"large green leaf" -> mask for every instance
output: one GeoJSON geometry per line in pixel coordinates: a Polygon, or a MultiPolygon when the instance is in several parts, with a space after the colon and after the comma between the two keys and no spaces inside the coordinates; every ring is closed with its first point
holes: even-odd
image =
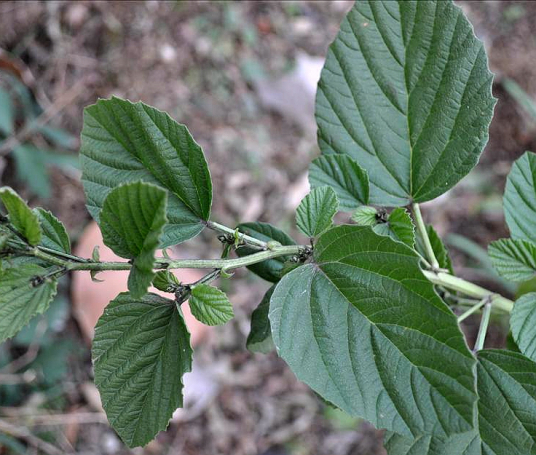
{"type": "Polygon", "coordinates": [[[174,302],[154,294],[148,294],[140,299],[135,299],[127,293],[122,293],[110,303],[96,325],[92,351],[95,373],[95,383],[100,393],[103,406],[111,425],[129,447],[145,445],[161,430],[165,429],[174,411],[183,404],[182,389],[182,377],[184,373],[191,371],[192,353],[189,334],[180,311],[174,302]]]}
{"type": "Polygon", "coordinates": [[[488,248],[489,256],[494,267],[501,276],[508,280],[516,282],[528,281],[536,276],[536,245],[530,242],[522,240],[506,239],[501,239],[491,243],[488,248]]]}
{"type": "Polygon", "coordinates": [[[491,92],[492,76],[489,70],[484,46],[474,35],[472,27],[459,8],[450,1],[407,1],[369,0],[357,1],[342,23],[339,34],[330,47],[318,87],[316,105],[319,145],[324,154],[348,154],[368,172],[370,183],[370,203],[387,206],[400,206],[430,200],[447,191],[474,167],[488,138],[488,130],[495,102],[491,92]]]}
{"type": "Polygon", "coordinates": [[[86,194],[88,210],[98,222],[104,201],[109,192],[119,184],[142,180],[159,186],[169,191],[167,214],[169,222],[161,239],[161,248],[182,242],[198,234],[203,228],[203,220],[209,219],[212,196],[212,187],[209,170],[202,151],[185,126],[177,123],[165,113],[139,102],[134,103],[116,98],[101,100],[85,109],[80,151],[83,183],[86,194]]]}
{"type": "Polygon", "coordinates": [[[345,155],[329,155],[319,157],[313,160],[309,168],[309,183],[312,188],[327,186],[331,187],[335,192],[339,201],[340,209],[344,211],[350,211],[362,205],[368,204],[369,196],[369,182],[367,174],[353,159],[345,155]]]}
{"type": "Polygon", "coordinates": [[[536,390],[534,385],[536,380],[536,364],[521,354],[500,350],[485,350],[479,352],[477,368],[477,387],[479,396],[477,422],[474,430],[446,438],[425,436],[419,436],[415,440],[391,433],[387,435],[385,444],[388,455],[534,455],[536,451],[536,390]]]}
{"type": "Polygon", "coordinates": [[[153,268],[155,260],[154,256],[163,230],[167,222],[166,214],[167,198],[167,192],[154,185],[141,182],[136,182],[118,186],[109,193],[104,203],[100,218],[100,223],[104,243],[118,255],[124,258],[133,259],[133,265],[128,280],[128,287],[133,297],[140,297],[145,294],[154,276],[153,268]]]}
{"type": "Polygon", "coordinates": [[[515,303],[510,319],[510,325],[512,332],[513,339],[521,352],[534,361],[536,361],[536,293],[532,292],[520,297],[515,303]]]}
{"type": "Polygon", "coordinates": [[[375,233],[367,226],[338,226],[323,234],[316,244],[313,263],[299,267],[283,277],[272,295],[269,314],[273,339],[278,351],[298,377],[324,398],[352,415],[365,418],[379,428],[385,428],[405,435],[424,434],[448,435],[468,431],[472,426],[475,399],[473,366],[474,359],[467,347],[454,315],[435,293],[433,286],[420,271],[418,255],[406,245],[375,233]]]}
{"type": "Polygon", "coordinates": [[[37,208],[33,210],[37,214],[42,230],[42,234],[41,245],[54,250],[66,253],[71,253],[71,246],[69,237],[64,226],[58,218],[57,218],[50,212],[41,208],[37,208]]]}
{"type": "Polygon", "coordinates": [[[272,286],[266,293],[257,307],[253,312],[251,318],[251,328],[246,343],[247,349],[253,352],[267,353],[273,351],[275,347],[273,343],[270,326],[270,322],[268,316],[271,297],[276,286],[272,286]]]}
{"type": "Polygon", "coordinates": [[[35,264],[28,263],[14,265],[0,270],[0,342],[13,336],[27,324],[34,315],[43,313],[48,307],[57,290],[57,284],[56,280],[45,279],[43,283],[35,278],[46,274],[46,269],[35,264]]]}
{"type": "Polygon", "coordinates": [[[325,186],[315,188],[307,195],[303,199],[297,208],[296,213],[296,223],[299,230],[305,235],[312,238],[316,237],[329,228],[330,228],[333,222],[333,218],[338,209],[338,201],[335,191],[330,187],[325,186]]]}
{"type": "MultiPolygon", "coordinates": [[[[283,231],[267,223],[259,222],[251,222],[238,225],[239,230],[254,238],[267,242],[272,241],[276,241],[284,245],[295,245],[295,241],[283,231]]],[[[289,259],[288,257],[279,257],[249,266],[248,269],[262,278],[271,282],[277,282],[282,276],[285,261],[289,259]]],[[[259,250],[248,247],[242,246],[235,251],[240,258],[249,255],[259,250]]]]}
{"type": "Polygon", "coordinates": [[[6,209],[9,216],[9,220],[22,236],[27,240],[30,245],[36,245],[40,242],[42,233],[38,218],[37,216],[14,190],[9,187],[2,187],[0,190],[0,198],[6,209]]]}
{"type": "Polygon", "coordinates": [[[211,326],[224,324],[234,317],[233,308],[225,293],[215,287],[204,284],[200,284],[193,287],[189,300],[189,304],[192,314],[196,319],[205,324],[211,326]]]}
{"type": "Polygon", "coordinates": [[[525,152],[513,165],[510,173],[507,179],[503,202],[506,221],[513,239],[526,240],[536,244],[536,154],[529,152],[525,152]]]}

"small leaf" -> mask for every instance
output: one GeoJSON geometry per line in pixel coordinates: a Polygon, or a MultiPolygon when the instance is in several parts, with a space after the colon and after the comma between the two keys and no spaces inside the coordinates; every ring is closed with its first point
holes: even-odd
{"type": "Polygon", "coordinates": [[[284,276],[277,285],[271,298],[269,317],[273,339],[279,354],[289,365],[298,378],[326,399],[351,415],[369,420],[374,426],[410,436],[417,434],[447,435],[468,431],[472,428],[476,400],[473,368],[475,363],[454,315],[435,293],[434,287],[424,276],[419,266],[419,255],[405,244],[377,234],[365,226],[336,226],[320,236],[315,246],[313,263],[301,266],[284,276]]]}
{"type": "Polygon", "coordinates": [[[510,324],[513,338],[521,353],[525,355],[536,362],[536,292],[531,292],[520,297],[515,303],[510,319],[510,324]]]}
{"type": "Polygon", "coordinates": [[[8,187],[2,187],[0,190],[0,197],[8,213],[10,222],[28,242],[31,245],[35,246],[40,242],[42,233],[38,218],[37,216],[14,190],[8,187]]]}
{"type": "Polygon", "coordinates": [[[319,157],[313,160],[309,168],[309,181],[311,188],[315,188],[325,186],[331,187],[335,192],[339,201],[340,209],[344,211],[350,211],[362,205],[368,204],[369,194],[369,183],[366,171],[361,168],[358,163],[348,156],[339,154],[337,155],[328,155],[319,157]]]}
{"type": "Polygon", "coordinates": [[[80,156],[83,182],[89,211],[98,223],[104,201],[109,192],[118,185],[141,180],[156,185],[169,192],[167,211],[168,223],[160,240],[162,248],[177,244],[195,236],[205,227],[201,221],[209,219],[212,196],[212,187],[209,170],[201,148],[193,139],[186,126],[177,123],[167,114],[140,102],[134,103],[114,97],[108,100],[100,100],[94,105],[87,107],[84,112],[84,125],[81,136],[80,156]]]}
{"type": "Polygon", "coordinates": [[[502,350],[483,350],[478,353],[477,374],[477,388],[479,396],[476,428],[472,431],[454,435],[446,438],[423,435],[413,439],[390,433],[386,435],[385,446],[389,455],[527,455],[536,453],[536,415],[534,411],[536,404],[536,390],[533,385],[536,375],[536,364],[521,354],[502,350]]]}
{"type": "MultiPolygon", "coordinates": [[[[240,231],[252,237],[265,242],[276,241],[283,245],[296,245],[295,241],[283,231],[267,223],[257,222],[251,223],[243,223],[238,226],[240,231]]],[[[247,267],[249,270],[269,282],[277,282],[281,277],[285,262],[290,258],[287,256],[267,260],[247,267]]],[[[244,257],[258,251],[252,248],[245,246],[241,246],[235,251],[239,257],[244,257]]]]}
{"type": "Polygon", "coordinates": [[[57,281],[47,280],[40,284],[33,282],[35,277],[43,276],[47,271],[44,267],[31,263],[13,265],[0,270],[0,342],[13,336],[27,324],[37,314],[43,313],[48,307],[57,290],[57,281]]]}
{"type": "MultiPolygon", "coordinates": [[[[92,259],[95,263],[100,261],[100,257],[99,246],[97,245],[93,247],[92,255],[92,259]]],[[[99,271],[92,270],[90,273],[91,280],[94,282],[104,282],[104,280],[97,279],[96,277],[99,272],[99,271]]]]}
{"type": "Polygon", "coordinates": [[[63,223],[50,212],[41,208],[37,208],[33,210],[38,216],[42,231],[41,245],[51,249],[69,254],[71,253],[71,247],[70,240],[63,223]]]}
{"type": "Polygon", "coordinates": [[[167,222],[166,215],[167,193],[156,185],[140,182],[136,182],[119,186],[110,192],[105,201],[101,214],[100,223],[104,243],[118,255],[124,258],[133,259],[133,265],[128,280],[128,287],[133,297],[137,298],[145,294],[154,276],[153,268],[155,260],[154,256],[159,244],[159,239],[167,222]]]}
{"type": "Polygon", "coordinates": [[[268,318],[270,299],[275,288],[273,285],[266,293],[258,306],[253,312],[251,318],[251,327],[246,344],[248,350],[252,352],[257,352],[266,354],[274,350],[275,348],[272,338],[270,326],[270,322],[268,318]]]}
{"type": "Polygon", "coordinates": [[[372,228],[375,232],[381,235],[386,235],[409,246],[409,247],[413,248],[415,243],[415,228],[411,218],[407,211],[403,208],[395,208],[389,215],[386,222],[377,224],[372,228]]]}
{"type": "Polygon", "coordinates": [[[169,270],[161,270],[156,272],[152,282],[154,287],[161,291],[171,293],[175,292],[181,284],[177,277],[169,270]]]}
{"type": "Polygon", "coordinates": [[[348,155],[367,171],[370,182],[370,203],[388,206],[404,206],[411,202],[422,202],[433,199],[450,189],[474,167],[488,139],[488,130],[496,101],[491,92],[493,76],[489,70],[484,46],[475,36],[471,25],[459,7],[448,1],[421,1],[363,0],[356,2],[343,21],[338,36],[330,46],[318,86],[315,112],[318,125],[319,146],[324,155],[339,154],[348,155]]]}
{"type": "Polygon", "coordinates": [[[305,235],[312,238],[317,236],[331,227],[334,216],[338,209],[338,201],[334,190],[330,187],[323,186],[313,189],[301,202],[296,211],[296,221],[298,229],[305,235]]]}
{"type": "Polygon", "coordinates": [[[204,284],[199,284],[192,288],[191,295],[188,301],[192,315],[198,320],[203,323],[211,326],[224,324],[233,318],[234,314],[232,306],[224,292],[214,287],[204,284]]]}
{"type": "Polygon", "coordinates": [[[378,224],[378,211],[376,208],[369,206],[361,206],[356,209],[351,218],[354,221],[359,225],[366,226],[373,226],[378,224]]]}
{"type": "Polygon", "coordinates": [[[184,373],[191,371],[192,353],[189,334],[180,311],[173,301],[154,294],[148,294],[137,300],[127,293],[122,293],[109,303],[96,326],[92,349],[92,355],[95,373],[95,383],[100,393],[103,407],[111,425],[129,447],[142,446],[151,441],[158,432],[165,429],[174,411],[183,405],[182,388],[182,377],[184,373]]]}
{"type": "MultiPolygon", "coordinates": [[[[451,260],[448,252],[443,242],[435,230],[432,225],[426,225],[427,234],[429,239],[432,246],[432,249],[437,260],[440,268],[448,270],[452,273],[453,270],[451,260]]],[[[416,248],[419,253],[424,257],[426,257],[426,250],[423,244],[421,236],[418,236],[416,240],[416,248]]]]}
{"type": "Polygon", "coordinates": [[[509,239],[501,239],[491,243],[488,248],[488,253],[494,267],[501,276],[508,280],[516,282],[528,281],[536,276],[536,245],[528,241],[509,239]]]}
{"type": "Polygon", "coordinates": [[[6,90],[0,87],[0,132],[5,136],[11,135],[14,131],[14,111],[11,96],[6,90]]]}
{"type": "Polygon", "coordinates": [[[507,180],[503,201],[505,217],[508,226],[513,239],[524,240],[529,241],[536,244],[536,229],[534,229],[536,222],[536,154],[529,152],[525,152],[513,165],[507,180]]]}

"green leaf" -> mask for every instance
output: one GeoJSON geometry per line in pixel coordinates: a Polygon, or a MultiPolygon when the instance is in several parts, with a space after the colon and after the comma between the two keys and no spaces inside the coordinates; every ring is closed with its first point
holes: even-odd
{"type": "Polygon", "coordinates": [[[530,242],[522,240],[506,239],[501,239],[491,243],[488,248],[488,253],[494,267],[501,276],[510,281],[519,282],[530,280],[536,276],[536,245],[530,242]]]}
{"type": "Polygon", "coordinates": [[[536,201],[536,154],[529,152],[525,152],[513,165],[507,180],[503,202],[506,221],[513,239],[525,240],[536,243],[536,201]]]}
{"type": "Polygon", "coordinates": [[[512,331],[512,335],[521,353],[525,355],[536,362],[536,292],[531,292],[520,297],[515,303],[510,319],[510,326],[512,331]]]}
{"type": "MultiPolygon", "coordinates": [[[[283,245],[296,245],[295,241],[283,231],[267,223],[256,222],[238,224],[239,230],[244,233],[259,240],[267,242],[272,241],[276,241],[283,245]]],[[[276,282],[281,278],[285,263],[290,257],[279,257],[249,266],[248,267],[249,270],[269,282],[276,282]]],[[[242,246],[235,251],[239,257],[243,257],[259,251],[249,247],[242,246]]]]}
{"type": "Polygon", "coordinates": [[[205,324],[211,326],[224,324],[234,317],[233,308],[225,293],[214,287],[204,284],[199,284],[192,288],[190,297],[188,299],[191,312],[196,319],[205,324]]]}
{"type": "Polygon", "coordinates": [[[95,383],[100,393],[103,406],[111,425],[129,447],[146,445],[161,430],[165,429],[174,411],[183,405],[182,388],[182,377],[184,373],[191,371],[192,353],[189,334],[180,311],[174,302],[154,294],[148,294],[137,300],[127,293],[121,293],[107,307],[96,325],[92,351],[95,374],[95,383]]]}
{"type": "Polygon", "coordinates": [[[145,294],[154,276],[153,268],[155,261],[154,254],[159,245],[159,240],[167,221],[166,216],[167,192],[154,185],[141,182],[136,182],[118,186],[108,194],[101,213],[100,222],[104,243],[121,257],[134,260],[128,280],[128,287],[133,297],[140,297],[145,294]]]}
{"type": "Polygon", "coordinates": [[[389,215],[386,222],[377,224],[372,228],[375,232],[381,235],[386,235],[409,246],[409,247],[413,248],[415,243],[415,228],[408,212],[403,208],[395,208],[389,215]]]}
{"type": "Polygon", "coordinates": [[[47,279],[39,285],[34,278],[46,274],[46,269],[35,264],[26,263],[6,268],[0,269],[0,342],[13,336],[26,325],[37,314],[43,313],[48,307],[57,290],[57,282],[47,279]]]}
{"type": "Polygon", "coordinates": [[[435,293],[433,286],[420,271],[418,254],[404,244],[374,233],[368,226],[335,226],[319,238],[314,251],[314,263],[301,266],[283,277],[272,295],[269,315],[273,338],[279,354],[289,365],[296,375],[324,398],[351,415],[365,418],[378,428],[385,428],[405,435],[424,434],[448,435],[471,430],[475,400],[473,367],[474,359],[467,347],[454,315],[435,293]]]}
{"type": "Polygon", "coordinates": [[[485,350],[478,353],[477,374],[477,387],[479,396],[477,422],[474,430],[446,438],[438,437],[422,436],[412,439],[393,434],[387,434],[385,445],[389,455],[527,455],[536,453],[536,415],[534,411],[536,404],[536,390],[534,386],[536,375],[536,364],[521,354],[502,350],[485,350]]]}
{"type": "Polygon", "coordinates": [[[51,186],[47,171],[46,164],[39,149],[27,144],[22,144],[13,148],[13,155],[15,163],[15,167],[17,178],[21,182],[28,186],[33,193],[44,199],[49,198],[51,194],[51,186]]]}
{"type": "Polygon", "coordinates": [[[36,208],[34,211],[38,217],[42,231],[41,245],[51,249],[69,254],[71,253],[71,246],[69,237],[63,223],[50,212],[41,208],[36,208]]]}
{"type": "Polygon", "coordinates": [[[378,211],[375,207],[367,206],[361,206],[356,209],[351,218],[354,221],[359,225],[366,226],[373,226],[379,223],[379,215],[378,211]]]}
{"type": "Polygon", "coordinates": [[[369,0],[356,2],[342,23],[339,34],[330,47],[318,86],[316,105],[319,145],[323,154],[347,154],[367,170],[370,182],[370,203],[386,206],[404,206],[411,202],[422,202],[433,199],[450,189],[474,167],[488,138],[488,130],[495,102],[491,90],[493,76],[489,70],[484,46],[475,36],[471,25],[461,10],[450,1],[416,1],[369,0]]]}
{"type": "Polygon", "coordinates": [[[341,210],[346,211],[350,211],[362,205],[368,204],[369,196],[369,183],[367,173],[351,157],[344,155],[330,155],[319,157],[313,160],[309,168],[309,181],[311,188],[315,188],[325,186],[331,187],[335,192],[339,201],[341,210]]]}
{"type": "Polygon", "coordinates": [[[38,127],[39,132],[49,140],[55,145],[59,147],[68,148],[66,149],[74,148],[77,144],[77,139],[66,131],[62,129],[53,127],[48,125],[42,125],[38,127]]]}
{"type": "Polygon", "coordinates": [[[156,272],[152,282],[154,287],[161,291],[166,292],[173,293],[178,289],[181,284],[177,277],[169,270],[161,270],[156,272]]]}
{"type": "Polygon", "coordinates": [[[0,132],[5,136],[11,135],[14,131],[14,112],[13,105],[10,93],[4,89],[0,87],[0,132]]]}
{"type": "MultiPolygon", "coordinates": [[[[448,251],[443,242],[435,230],[432,225],[426,225],[427,233],[435,256],[438,262],[440,268],[448,270],[452,273],[453,270],[451,260],[448,251]]],[[[416,248],[419,253],[424,257],[426,257],[426,250],[423,244],[422,238],[419,236],[417,236],[416,241],[416,248]]]]}
{"type": "Polygon", "coordinates": [[[298,229],[305,235],[312,238],[317,236],[331,227],[334,216],[338,209],[338,201],[335,191],[330,187],[325,186],[313,189],[301,202],[297,208],[296,215],[296,221],[298,229]]]}
{"type": "Polygon", "coordinates": [[[9,187],[2,187],[0,190],[0,197],[9,215],[9,220],[12,224],[27,241],[31,245],[35,246],[40,242],[42,233],[38,218],[37,216],[14,190],[9,187]]]}
{"type": "Polygon", "coordinates": [[[251,318],[251,328],[246,343],[247,349],[252,352],[257,352],[266,354],[274,350],[275,348],[272,338],[270,326],[270,322],[268,318],[270,299],[276,286],[272,286],[265,294],[263,298],[257,307],[253,312],[251,318]]]}
{"type": "Polygon", "coordinates": [[[106,197],[111,190],[120,184],[142,180],[151,183],[169,191],[167,214],[169,222],[160,241],[162,248],[182,242],[197,235],[204,227],[203,220],[209,219],[212,196],[212,187],[209,170],[201,148],[194,140],[185,126],[177,123],[165,113],[140,102],[134,103],[116,98],[101,100],[85,109],[80,151],[81,157],[82,178],[87,199],[87,207],[92,216],[98,221],[106,197]]]}

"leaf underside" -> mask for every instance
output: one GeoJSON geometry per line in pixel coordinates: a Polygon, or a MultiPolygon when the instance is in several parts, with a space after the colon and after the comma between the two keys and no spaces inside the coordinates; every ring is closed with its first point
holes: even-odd
{"type": "Polygon", "coordinates": [[[251,318],[251,328],[246,343],[247,349],[253,352],[257,352],[267,354],[275,349],[272,338],[270,324],[268,317],[271,296],[276,286],[272,286],[266,293],[257,307],[253,312],[251,318]]]}
{"type": "Polygon", "coordinates": [[[279,354],[290,366],[296,375],[324,398],[352,415],[363,417],[379,428],[386,428],[405,435],[422,434],[448,435],[471,430],[475,398],[473,372],[474,359],[469,351],[453,314],[439,298],[420,270],[416,253],[404,244],[374,233],[368,226],[337,226],[320,236],[315,248],[314,263],[302,266],[285,275],[277,285],[271,299],[269,315],[273,339],[279,354]]]}
{"type": "Polygon", "coordinates": [[[491,262],[501,277],[511,281],[520,282],[530,280],[536,276],[536,245],[528,241],[523,240],[505,239],[501,239],[491,243],[488,248],[488,252],[491,262]]]}
{"type": "Polygon", "coordinates": [[[370,203],[386,206],[403,206],[411,202],[423,202],[437,197],[452,187],[474,167],[488,138],[488,128],[492,117],[495,100],[491,93],[492,75],[489,71],[484,46],[475,36],[471,25],[460,9],[450,1],[421,1],[417,2],[368,0],[356,2],[342,23],[339,34],[328,50],[328,55],[319,83],[316,101],[319,146],[323,154],[347,154],[368,172],[370,183],[370,203]]]}
{"type": "Polygon", "coordinates": [[[232,306],[225,293],[215,287],[204,284],[200,284],[193,287],[189,300],[189,304],[192,314],[196,319],[205,324],[211,326],[224,324],[233,318],[234,314],[232,306]]]}
{"type": "Polygon", "coordinates": [[[325,186],[315,188],[307,195],[303,199],[297,208],[296,213],[296,224],[299,230],[305,235],[312,238],[317,236],[332,226],[333,218],[337,211],[339,203],[335,191],[330,187],[325,186]]]}
{"type": "Polygon", "coordinates": [[[203,228],[201,221],[209,219],[212,196],[212,187],[209,170],[200,146],[196,143],[185,126],[177,123],[165,113],[140,102],[134,103],[116,98],[101,100],[85,109],[80,154],[82,177],[89,212],[98,222],[106,196],[117,185],[141,180],[161,187],[169,192],[167,215],[169,222],[161,239],[161,247],[177,244],[197,235],[203,228]]]}
{"type": "Polygon", "coordinates": [[[148,294],[140,299],[135,299],[127,293],[122,293],[108,305],[96,326],[92,350],[92,355],[95,371],[95,383],[100,393],[102,402],[110,424],[129,447],[142,446],[151,441],[158,432],[166,428],[173,412],[183,404],[182,391],[182,375],[191,370],[192,350],[190,344],[190,337],[181,313],[174,302],[154,294],[148,294]]]}
{"type": "Polygon", "coordinates": [[[536,293],[532,292],[522,296],[514,303],[514,307],[510,319],[510,325],[512,332],[513,338],[520,351],[529,358],[536,362],[536,293]]]}

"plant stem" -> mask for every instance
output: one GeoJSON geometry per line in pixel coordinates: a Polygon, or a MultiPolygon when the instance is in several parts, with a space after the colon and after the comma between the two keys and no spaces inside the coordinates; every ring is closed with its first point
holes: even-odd
{"type": "Polygon", "coordinates": [[[90,262],[89,260],[70,254],[59,251],[42,246],[38,246],[35,248],[37,248],[43,252],[56,256],[78,262],[90,262]]]}
{"type": "Polygon", "coordinates": [[[477,338],[475,343],[474,352],[481,350],[484,346],[484,344],[490,319],[492,303],[491,299],[488,299],[485,304],[483,309],[481,322],[478,333],[477,338]]]}
{"type": "Polygon", "coordinates": [[[480,299],[491,297],[494,307],[504,312],[509,313],[513,310],[513,302],[508,299],[479,286],[467,281],[444,272],[439,272],[423,271],[424,275],[434,284],[444,287],[448,289],[460,292],[468,296],[480,299]]]}
{"type": "MultiPolygon", "coordinates": [[[[268,245],[267,242],[262,241],[255,238],[242,233],[238,233],[239,239],[249,244],[254,245],[263,249],[268,249],[268,245]]],[[[226,234],[235,235],[235,230],[227,227],[218,223],[211,221],[207,221],[206,226],[210,229],[221,232],[226,234]]]]}
{"type": "Polygon", "coordinates": [[[460,323],[473,314],[485,305],[489,300],[490,299],[482,299],[482,300],[472,307],[466,311],[457,318],[458,323],[460,323]]]}
{"type": "Polygon", "coordinates": [[[434,270],[439,269],[439,264],[436,258],[427,232],[426,226],[422,217],[419,204],[413,202],[412,206],[417,230],[423,241],[427,257],[430,264],[434,270]]]}

